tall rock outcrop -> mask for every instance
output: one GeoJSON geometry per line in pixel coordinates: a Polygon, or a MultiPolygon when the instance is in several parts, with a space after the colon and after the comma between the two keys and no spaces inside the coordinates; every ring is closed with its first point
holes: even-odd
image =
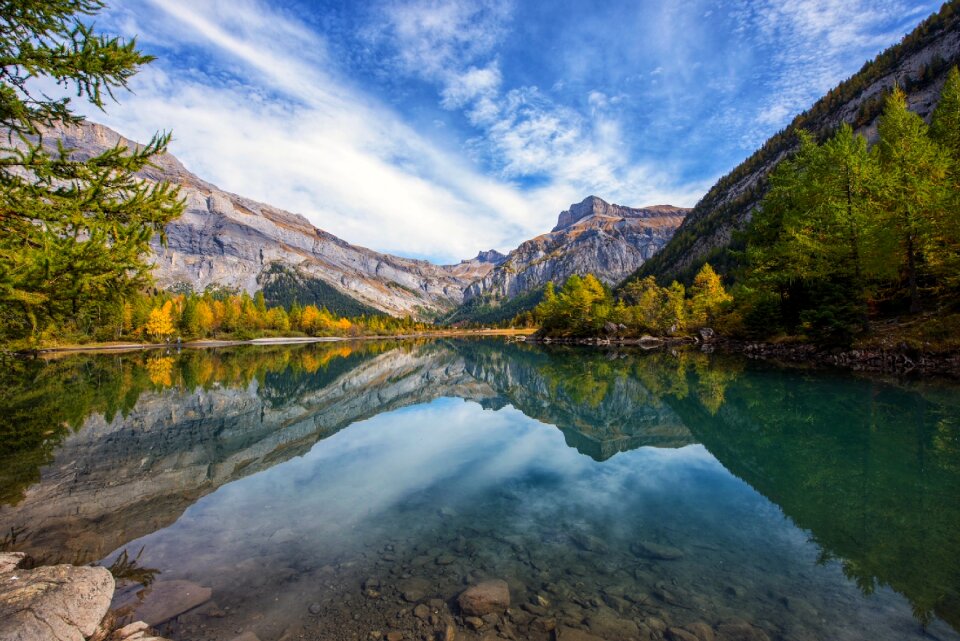
{"type": "Polygon", "coordinates": [[[562,284],[570,275],[591,273],[607,284],[616,284],[633,272],[667,243],[689,210],[668,205],[633,208],[608,203],[594,195],[559,214],[558,223],[550,232],[524,242],[486,275],[467,287],[463,297],[467,301],[479,298],[508,299],[542,288],[549,280],[562,284]]]}
{"type": "MultiPolygon", "coordinates": [[[[153,181],[166,180],[178,185],[186,202],[186,213],[166,227],[167,245],[153,242],[154,275],[162,288],[186,283],[198,291],[212,284],[254,292],[263,287],[265,279],[278,266],[295,275],[298,282],[314,279],[368,307],[394,315],[427,315],[452,308],[461,302],[464,287],[493,268],[496,258],[484,254],[455,266],[438,266],[425,261],[397,257],[356,246],[313,226],[305,217],[221,190],[191,173],[172,154],[163,154],[141,176],[153,181]]],[[[79,155],[90,156],[119,144],[126,146],[136,145],[107,127],[87,122],[58,132],[67,147],[76,149],[79,155]]]]}
{"type": "Polygon", "coordinates": [[[673,279],[689,280],[705,261],[723,270],[733,262],[729,252],[735,232],[745,229],[767,189],[767,177],[779,162],[796,150],[798,145],[797,130],[805,129],[821,137],[828,135],[843,123],[848,123],[871,141],[876,140],[876,121],[881,112],[885,95],[896,85],[906,91],[910,108],[927,119],[932,114],[948,70],[960,61],[960,2],[952,0],[908,35],[898,44],[886,50],[796,118],[787,128],[770,139],[750,157],[717,182],[695,207],[663,250],[638,270],[638,276],[653,275],[663,282],[673,279]]]}

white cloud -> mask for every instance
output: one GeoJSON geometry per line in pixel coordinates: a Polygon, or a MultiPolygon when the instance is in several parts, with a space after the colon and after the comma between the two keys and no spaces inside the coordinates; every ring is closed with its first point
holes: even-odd
{"type": "MultiPolygon", "coordinates": [[[[610,97],[597,89],[584,96],[589,113],[582,113],[568,104],[558,104],[535,86],[506,88],[495,56],[513,9],[505,2],[437,0],[394,0],[388,3],[367,35],[373,43],[389,48],[396,70],[437,84],[441,105],[447,109],[462,109],[468,121],[479,133],[471,142],[471,151],[508,180],[538,179],[556,194],[568,194],[575,202],[592,193],[628,206],[668,202],[680,205],[692,205],[705,189],[707,181],[680,186],[668,169],[633,161],[618,114],[607,113],[607,107],[623,102],[623,96],[610,97]]],[[[556,83],[552,90],[561,92],[564,84],[556,83]]]]}
{"type": "MultiPolygon", "coordinates": [[[[191,3],[181,0],[143,0],[135,8],[139,20],[129,21],[129,13],[121,13],[116,24],[145,29],[149,39],[191,42],[216,59],[216,75],[197,66],[185,69],[180,61],[154,64],[133,78],[134,95],[121,96],[122,105],[110,107],[108,115],[90,114],[131,137],[143,139],[159,129],[173,129],[175,137],[171,149],[193,172],[225,189],[309,216],[313,223],[349,241],[391,252],[428,256],[443,261],[455,261],[490,247],[509,249],[521,239],[539,232],[565,203],[544,191],[524,193],[505,181],[489,178],[408,126],[399,115],[338,77],[321,38],[290,19],[254,2],[222,2],[191,3]]],[[[462,95],[472,97],[496,81],[496,69],[477,69],[463,78],[462,95]]]]}

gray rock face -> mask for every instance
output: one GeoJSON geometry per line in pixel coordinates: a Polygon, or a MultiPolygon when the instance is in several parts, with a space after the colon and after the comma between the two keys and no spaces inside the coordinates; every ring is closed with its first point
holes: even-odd
{"type": "Polygon", "coordinates": [[[105,567],[78,567],[70,565],[41,566],[32,570],[17,570],[0,574],[0,639],[7,641],[82,641],[93,634],[108,610],[115,586],[113,577],[105,567]]]}
{"type": "MultiPolygon", "coordinates": [[[[148,180],[166,180],[181,186],[181,194],[186,200],[186,213],[166,227],[167,244],[163,247],[157,238],[153,244],[154,275],[164,288],[185,282],[198,291],[213,284],[254,292],[259,289],[258,278],[273,263],[280,263],[307,277],[320,279],[349,296],[382,311],[396,315],[413,315],[450,309],[462,301],[464,286],[492,270],[494,261],[483,253],[476,259],[453,266],[438,266],[425,261],[397,257],[352,245],[314,226],[303,217],[221,190],[191,173],[172,155],[166,154],[141,174],[148,180]]],[[[93,122],[59,131],[67,146],[76,149],[82,155],[93,155],[118,144],[135,145],[110,129],[93,122]]]]}
{"type": "Polygon", "coordinates": [[[487,275],[469,286],[463,294],[466,301],[480,296],[498,299],[508,299],[542,287],[551,280],[559,285],[572,275],[591,273],[607,284],[616,284],[635,271],[669,241],[689,210],[666,205],[636,208],[610,204],[593,195],[558,215],[558,222],[552,231],[525,242],[512,252],[487,275]]]}

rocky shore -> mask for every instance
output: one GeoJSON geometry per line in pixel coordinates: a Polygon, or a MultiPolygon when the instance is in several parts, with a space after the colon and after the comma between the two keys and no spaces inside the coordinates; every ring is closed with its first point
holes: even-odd
{"type": "Polygon", "coordinates": [[[124,624],[110,611],[115,589],[115,581],[108,568],[65,564],[30,568],[30,559],[24,553],[0,553],[0,639],[12,641],[166,641],[152,633],[149,625],[141,620],[124,624]]]}
{"type": "Polygon", "coordinates": [[[960,377],[960,351],[919,350],[904,343],[886,348],[831,347],[807,343],[779,343],[737,340],[717,336],[712,329],[704,328],[695,336],[659,337],[645,335],[638,338],[622,336],[617,327],[609,329],[603,336],[577,338],[534,335],[520,338],[528,342],[548,344],[611,346],[637,346],[647,349],[682,346],[697,346],[705,352],[717,351],[740,354],[752,359],[795,365],[799,364],[818,367],[829,367],[861,372],[901,375],[960,377]]]}

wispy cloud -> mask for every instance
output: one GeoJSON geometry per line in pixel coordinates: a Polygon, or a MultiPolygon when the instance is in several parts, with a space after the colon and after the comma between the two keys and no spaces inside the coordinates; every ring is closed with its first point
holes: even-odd
{"type": "Polygon", "coordinates": [[[491,247],[506,250],[552,226],[558,211],[592,193],[629,206],[659,203],[692,205],[716,178],[869,57],[896,40],[935,6],[931,0],[760,0],[562,4],[548,7],[509,0],[379,0],[363,4],[300,0],[269,4],[269,0],[133,0],[115,5],[105,17],[108,29],[138,38],[160,60],[134,79],[136,93],[110,109],[105,123],[136,139],[160,129],[174,129],[173,151],[196,173],[226,189],[307,215],[313,223],[351,242],[393,252],[451,262],[491,247]]]}
{"type": "Polygon", "coordinates": [[[184,56],[152,66],[135,78],[133,96],[124,96],[122,105],[110,109],[106,121],[127,135],[143,138],[160,128],[173,128],[176,137],[172,149],[194,172],[226,189],[307,215],[315,224],[350,241],[388,251],[427,256],[439,260],[458,260],[486,247],[508,248],[516,239],[542,229],[540,211],[547,210],[546,194],[525,194],[508,183],[484,176],[461,157],[415,131],[395,112],[337,75],[335,64],[325,58],[323,39],[291,19],[255,2],[223,2],[189,3],[178,0],[147,0],[124,8],[137,13],[137,21],[128,20],[130,13],[121,14],[116,23],[150,33],[149,39],[168,37],[177,42],[185,41],[216,60],[216,65],[184,56]]]}
{"type": "Polygon", "coordinates": [[[930,7],[920,6],[906,0],[798,0],[791,2],[768,1],[743,2],[732,14],[738,36],[751,42],[758,67],[753,75],[770,88],[757,113],[753,125],[743,131],[741,139],[744,146],[753,147],[763,142],[772,128],[783,127],[794,116],[851,74],[851,61],[863,61],[895,42],[928,13],[930,7]]]}
{"type": "Polygon", "coordinates": [[[497,57],[501,39],[509,34],[506,24],[514,9],[504,0],[390,0],[368,31],[368,37],[381,47],[386,47],[397,70],[436,84],[440,103],[445,109],[461,111],[477,133],[470,141],[471,152],[504,179],[522,182],[532,179],[576,200],[592,193],[621,203],[638,205],[668,202],[683,205],[691,205],[706,187],[706,180],[684,185],[666,170],[635,159],[624,143],[628,136],[613,103],[603,92],[594,89],[582,96],[583,110],[572,104],[559,103],[535,84],[505,88],[497,57]]]}

